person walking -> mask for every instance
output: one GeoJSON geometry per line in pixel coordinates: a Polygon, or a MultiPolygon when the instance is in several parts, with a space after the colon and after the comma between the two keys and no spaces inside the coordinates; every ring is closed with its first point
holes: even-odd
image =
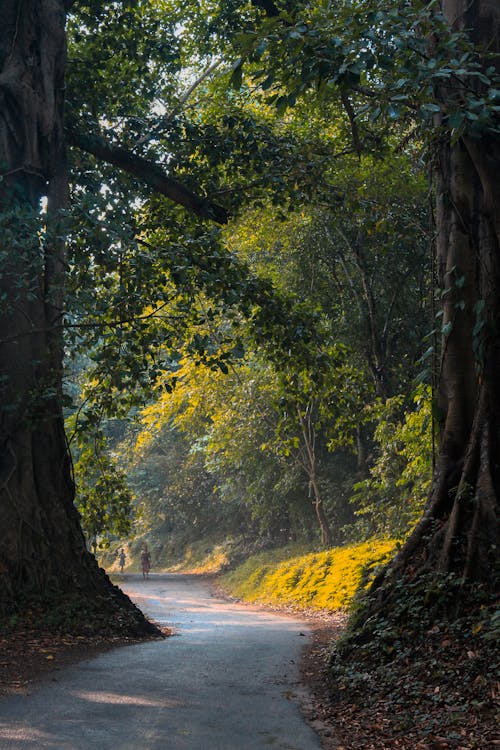
{"type": "Polygon", "coordinates": [[[149,577],[149,573],[151,566],[151,557],[146,545],[145,545],[141,552],[141,565],[142,569],[143,579],[147,579],[149,577]]]}
{"type": "Polygon", "coordinates": [[[125,554],[123,547],[119,555],[119,559],[120,571],[122,575],[123,573],[126,560],[126,552],[125,554]]]}

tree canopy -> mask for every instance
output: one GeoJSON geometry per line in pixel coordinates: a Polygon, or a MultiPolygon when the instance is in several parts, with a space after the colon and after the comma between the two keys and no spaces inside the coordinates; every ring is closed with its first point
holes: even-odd
{"type": "MultiPolygon", "coordinates": [[[[272,535],[316,534],[326,544],[373,532],[407,533],[423,514],[397,558],[374,585],[372,608],[391,607],[397,583],[442,574],[488,586],[498,530],[498,441],[497,328],[498,311],[499,13],[489,2],[452,0],[442,12],[435,3],[380,3],[186,2],[136,0],[38,3],[0,2],[4,23],[0,36],[0,217],[2,228],[0,294],[2,494],[0,560],[2,610],[10,612],[27,600],[69,595],[76,583],[85,601],[113,600],[114,615],[126,606],[87,551],[75,505],[75,487],[63,421],[69,417],[76,442],[77,505],[89,536],[125,533],[132,501],[123,470],[149,497],[145,515],[176,513],[184,525],[206,522],[211,511],[221,526],[227,509],[236,527],[272,535]],[[149,485],[140,466],[146,461],[155,467],[149,485]],[[201,480],[198,489],[188,482],[191,471],[201,480]],[[429,471],[435,459],[434,480],[429,490],[429,471]]],[[[141,627],[137,613],[129,608],[131,628],[141,627]]]]}

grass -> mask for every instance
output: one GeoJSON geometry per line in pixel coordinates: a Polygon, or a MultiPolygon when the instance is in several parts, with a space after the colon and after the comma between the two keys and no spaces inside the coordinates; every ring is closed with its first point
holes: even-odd
{"type": "Polygon", "coordinates": [[[230,544],[226,543],[211,543],[204,539],[187,545],[184,552],[183,557],[173,564],[166,561],[165,570],[171,572],[187,572],[195,574],[205,574],[218,573],[230,564],[230,544]]]}

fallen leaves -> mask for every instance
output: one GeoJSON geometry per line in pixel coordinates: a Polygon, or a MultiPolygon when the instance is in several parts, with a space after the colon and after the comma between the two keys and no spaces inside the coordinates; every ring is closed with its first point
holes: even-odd
{"type": "Polygon", "coordinates": [[[495,706],[498,710],[498,683],[494,676],[495,661],[478,640],[473,646],[470,635],[449,632],[443,639],[442,628],[435,628],[420,642],[412,643],[412,652],[386,662],[372,654],[373,664],[367,658],[352,665],[353,683],[343,671],[341,680],[332,677],[328,664],[334,641],[342,630],[338,622],[328,629],[324,624],[313,633],[313,640],[304,657],[302,676],[312,694],[312,699],[305,709],[306,717],[320,733],[324,750],[494,750],[500,747],[497,730],[495,706]]]}
{"type": "Polygon", "coordinates": [[[34,630],[22,628],[0,637],[0,696],[9,694],[26,692],[31,683],[56,670],[112,648],[130,644],[141,640],[114,636],[76,636],[51,632],[38,632],[34,630]]]}

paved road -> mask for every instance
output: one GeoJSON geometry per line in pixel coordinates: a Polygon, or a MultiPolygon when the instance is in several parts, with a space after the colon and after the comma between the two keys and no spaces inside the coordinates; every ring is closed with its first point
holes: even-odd
{"type": "Polygon", "coordinates": [[[296,701],[298,664],[308,628],[301,621],[243,607],[212,596],[207,584],[194,576],[172,575],[153,575],[145,583],[137,576],[126,576],[122,587],[146,613],[162,624],[173,626],[176,635],[160,642],[148,642],[114,650],[56,674],[56,681],[42,683],[28,696],[13,696],[0,702],[0,750],[320,750],[319,739],[301,718],[296,701]]]}

